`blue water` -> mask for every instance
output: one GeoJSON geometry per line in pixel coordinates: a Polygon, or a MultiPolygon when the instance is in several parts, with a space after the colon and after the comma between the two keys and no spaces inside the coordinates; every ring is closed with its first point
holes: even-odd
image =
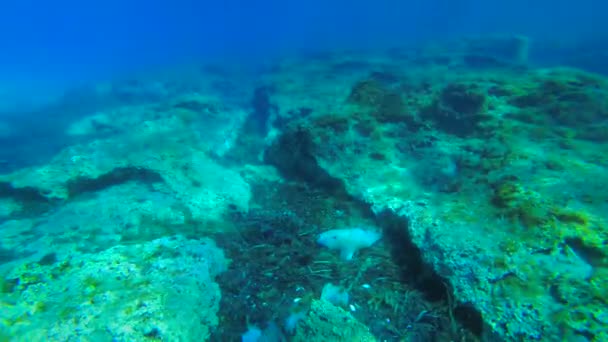
{"type": "Polygon", "coordinates": [[[607,5],[595,0],[582,0],[574,5],[568,0],[527,2],[523,1],[457,1],[439,0],[410,2],[384,1],[372,6],[366,1],[319,1],[292,3],[269,1],[251,3],[244,1],[229,1],[214,3],[198,1],[155,1],[147,4],[134,1],[106,1],[93,4],[64,0],[51,3],[29,0],[2,4],[0,31],[3,52],[1,57],[3,93],[16,94],[20,104],[28,105],[34,92],[34,99],[43,100],[57,94],[57,90],[90,80],[107,79],[125,72],[193,59],[228,58],[242,63],[256,61],[297,49],[399,45],[433,39],[491,32],[525,35],[553,45],[568,47],[606,37],[608,28],[604,24],[607,5]]]}
{"type": "Polygon", "coordinates": [[[305,1],[46,1],[22,0],[0,5],[0,341],[608,341],[608,198],[608,4],[598,0],[510,1],[452,0],[305,1]]]}

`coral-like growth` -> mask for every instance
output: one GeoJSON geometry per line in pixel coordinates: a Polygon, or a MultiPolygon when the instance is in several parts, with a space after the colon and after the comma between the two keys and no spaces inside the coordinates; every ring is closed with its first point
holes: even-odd
{"type": "Polygon", "coordinates": [[[525,122],[547,125],[555,125],[577,129],[576,136],[583,139],[595,141],[608,141],[608,132],[606,132],[605,125],[597,125],[608,118],[608,103],[607,99],[608,89],[604,82],[595,77],[579,72],[568,70],[560,70],[555,72],[541,75],[538,81],[530,85],[524,84],[518,93],[509,100],[511,104],[523,109],[515,117],[525,122]]]}
{"type": "Polygon", "coordinates": [[[374,114],[374,117],[380,122],[386,123],[387,122],[396,122],[411,121],[411,115],[408,115],[404,104],[401,95],[395,92],[388,92],[383,96],[377,109],[374,114]]]}
{"type": "Polygon", "coordinates": [[[439,130],[460,136],[467,136],[473,134],[477,129],[479,124],[487,118],[484,112],[484,106],[486,102],[486,98],[484,94],[472,86],[461,84],[448,84],[440,93],[433,103],[422,111],[423,118],[428,119],[434,122],[439,130]]]}
{"type": "Polygon", "coordinates": [[[366,106],[375,106],[379,104],[382,100],[384,96],[386,91],[380,82],[373,80],[364,80],[356,83],[353,87],[347,101],[350,103],[366,106]]]}
{"type": "Polygon", "coordinates": [[[443,89],[440,96],[442,104],[443,104],[450,109],[458,113],[465,115],[472,115],[480,112],[483,108],[485,101],[485,95],[475,90],[473,87],[462,84],[450,84],[443,89]]]}

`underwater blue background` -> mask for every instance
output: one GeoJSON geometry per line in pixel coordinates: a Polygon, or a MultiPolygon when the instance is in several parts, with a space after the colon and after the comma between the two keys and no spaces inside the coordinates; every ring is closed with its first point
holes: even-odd
{"type": "Polygon", "coordinates": [[[0,95],[4,94],[4,106],[21,99],[21,105],[45,99],[68,86],[89,80],[108,79],[122,73],[177,62],[214,58],[232,59],[242,63],[253,63],[297,49],[318,49],[343,46],[357,47],[401,45],[433,38],[439,39],[467,34],[492,33],[523,34],[533,39],[539,39],[559,47],[604,39],[608,33],[608,27],[605,23],[608,4],[598,0],[566,1],[485,1],[465,0],[397,1],[393,0],[373,1],[270,1],[200,1],[188,0],[166,1],[78,1],[66,0],[52,1],[25,0],[5,2],[0,13],[0,40],[2,47],[0,58],[0,95]]]}
{"type": "Polygon", "coordinates": [[[608,341],[608,2],[597,0],[449,0],[171,1],[5,0],[0,9],[0,341],[345,341],[608,341]]]}

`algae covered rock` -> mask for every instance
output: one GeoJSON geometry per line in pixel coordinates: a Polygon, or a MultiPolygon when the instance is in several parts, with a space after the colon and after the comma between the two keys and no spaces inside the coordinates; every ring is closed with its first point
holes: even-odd
{"type": "Polygon", "coordinates": [[[486,95],[472,85],[458,84],[449,84],[440,91],[440,93],[433,103],[422,111],[423,118],[431,120],[439,130],[459,136],[467,136],[473,134],[478,128],[480,123],[488,118],[484,111],[486,100],[486,95]]]}
{"type": "Polygon", "coordinates": [[[114,247],[97,254],[73,253],[66,258],[46,257],[41,262],[25,263],[16,267],[5,276],[3,289],[0,298],[4,306],[2,317],[8,334],[32,341],[113,340],[146,341],[151,339],[176,341],[183,340],[205,340],[209,335],[210,329],[218,324],[217,313],[221,296],[219,287],[214,280],[216,275],[226,269],[227,262],[222,251],[210,239],[189,240],[179,236],[162,238],[141,244],[114,247]]]}
{"type": "Polygon", "coordinates": [[[541,72],[536,76],[536,82],[529,84],[522,84],[518,92],[509,99],[510,104],[522,109],[516,116],[518,120],[550,127],[576,129],[576,137],[581,139],[599,142],[608,140],[605,127],[602,123],[608,118],[608,100],[607,102],[608,87],[605,81],[595,76],[578,71],[567,69],[559,69],[541,72]]]}
{"type": "Polygon", "coordinates": [[[380,122],[390,122],[411,121],[411,117],[406,111],[405,105],[403,100],[400,94],[396,92],[387,92],[383,97],[378,108],[374,114],[374,117],[380,122]]]}
{"type": "Polygon", "coordinates": [[[343,84],[350,93],[345,107],[353,111],[316,111],[320,113],[349,113],[338,117],[331,116],[304,123],[309,139],[285,139],[280,145],[305,147],[305,153],[286,152],[287,156],[304,155],[313,167],[295,167],[292,158],[284,158],[294,173],[312,170],[342,183],[348,194],[369,204],[375,214],[389,212],[408,222],[402,225],[413,245],[420,249],[421,257],[454,291],[450,294],[459,304],[470,303],[470,313],[476,313],[482,336],[495,335],[497,340],[568,340],[575,335],[602,337],[600,326],[605,320],[603,279],[606,267],[605,238],[605,198],[596,188],[605,188],[605,146],[578,143],[577,139],[587,136],[599,141],[606,130],[601,126],[602,108],[603,81],[582,74],[556,70],[526,70],[502,67],[497,72],[463,69],[461,74],[412,76],[413,84],[431,80],[426,87],[408,89],[374,79],[343,84]],[[414,131],[403,116],[410,108],[419,123],[414,131]]]}
{"type": "Polygon", "coordinates": [[[359,81],[353,87],[347,101],[355,104],[367,106],[374,106],[378,105],[384,96],[386,91],[381,83],[377,81],[372,79],[367,80],[359,81]]]}
{"type": "Polygon", "coordinates": [[[293,341],[297,342],[334,341],[341,341],[348,342],[352,341],[367,342],[372,342],[376,340],[367,327],[354,318],[350,313],[324,300],[316,300],[312,302],[310,311],[305,319],[298,326],[293,341]]]}
{"type": "MultiPolygon", "coordinates": [[[[414,115],[408,109],[404,100],[404,84],[401,88],[394,83],[399,79],[395,77],[387,81],[381,82],[374,78],[366,79],[355,83],[347,100],[347,103],[357,105],[363,108],[364,112],[368,111],[369,117],[381,123],[395,123],[404,122],[410,125],[416,124],[414,115]]],[[[356,121],[363,119],[365,115],[360,114],[358,115],[352,115],[352,119],[356,121]]],[[[387,78],[390,76],[383,76],[387,78]]]]}

